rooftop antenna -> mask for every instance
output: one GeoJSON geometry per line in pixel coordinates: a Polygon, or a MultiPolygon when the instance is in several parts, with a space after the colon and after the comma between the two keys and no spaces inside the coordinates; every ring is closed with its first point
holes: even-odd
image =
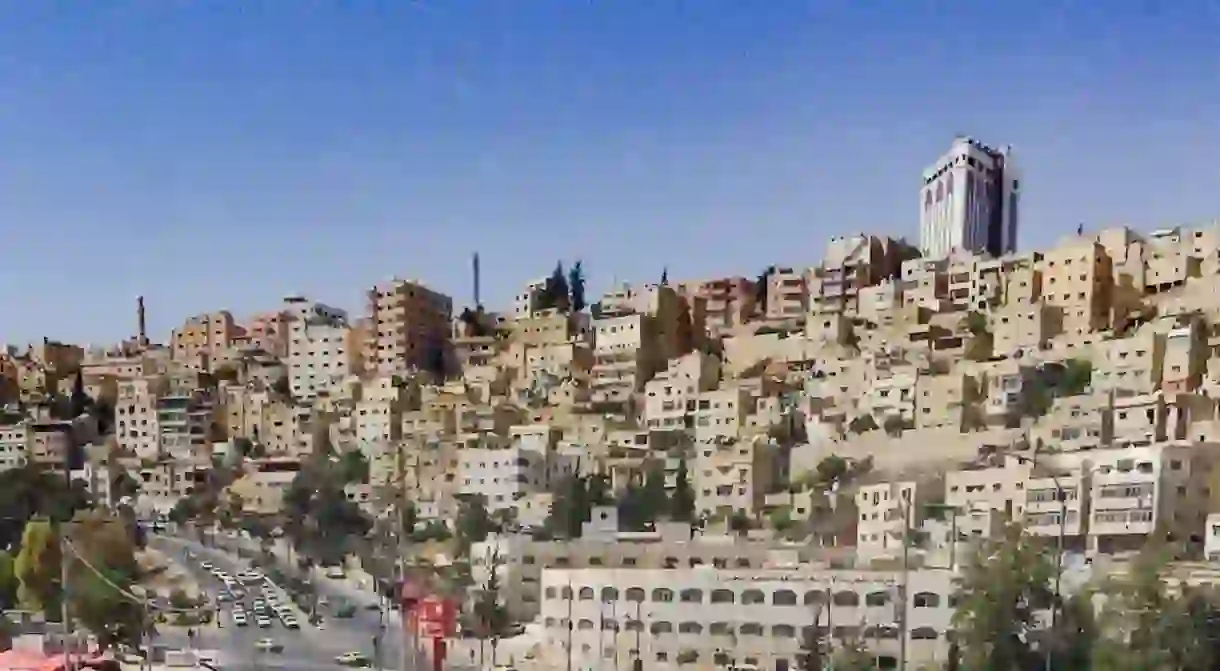
{"type": "Polygon", "coordinates": [[[480,260],[478,252],[474,252],[472,259],[473,293],[473,299],[476,309],[481,307],[480,284],[480,260]]]}

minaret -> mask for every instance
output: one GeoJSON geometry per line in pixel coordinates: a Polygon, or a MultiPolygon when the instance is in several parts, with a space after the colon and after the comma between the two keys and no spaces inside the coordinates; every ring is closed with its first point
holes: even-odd
{"type": "Polygon", "coordinates": [[[137,296],[137,324],[138,328],[137,335],[137,343],[141,346],[148,346],[148,341],[146,327],[146,314],[144,300],[144,296],[137,296]]]}
{"type": "Polygon", "coordinates": [[[473,287],[473,295],[475,310],[481,306],[480,285],[480,263],[479,254],[475,252],[472,259],[473,287]]]}

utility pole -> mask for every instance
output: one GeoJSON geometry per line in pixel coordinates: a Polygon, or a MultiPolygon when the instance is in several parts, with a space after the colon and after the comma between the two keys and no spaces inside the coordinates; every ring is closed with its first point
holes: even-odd
{"type": "Polygon", "coordinates": [[[900,614],[899,667],[900,671],[906,671],[907,667],[908,608],[909,562],[909,534],[911,523],[912,500],[910,490],[904,490],[902,496],[904,505],[903,516],[901,582],[900,589],[900,614]]]}

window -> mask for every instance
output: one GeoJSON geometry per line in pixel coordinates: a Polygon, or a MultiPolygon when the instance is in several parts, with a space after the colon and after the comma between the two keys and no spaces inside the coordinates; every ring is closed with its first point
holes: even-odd
{"type": "Polygon", "coordinates": [[[588,586],[580,588],[579,593],[579,600],[583,601],[590,600],[590,601],[594,599],[594,589],[588,586]]]}
{"type": "Polygon", "coordinates": [[[806,592],[803,598],[803,602],[805,606],[824,604],[828,601],[828,596],[826,592],[819,590],[812,590],[806,592]]]}
{"type": "Polygon", "coordinates": [[[666,602],[664,603],[672,602],[674,598],[674,594],[672,590],[665,588],[658,588],[653,590],[652,595],[652,601],[657,602],[666,602]]]}
{"type": "Polygon", "coordinates": [[[671,623],[667,621],[656,621],[651,624],[650,631],[653,635],[660,634],[673,633],[673,627],[671,623]]]}
{"type": "Polygon", "coordinates": [[[870,607],[881,607],[886,605],[889,603],[890,597],[889,593],[884,591],[880,591],[869,593],[866,597],[866,605],[870,607]]]}
{"type": "Polygon", "coordinates": [[[714,604],[719,603],[735,603],[735,596],[731,590],[723,589],[712,590],[710,602],[714,604]]]}
{"type": "Polygon", "coordinates": [[[693,588],[681,590],[680,597],[680,601],[686,603],[701,603],[703,596],[701,590],[693,588]]]}
{"type": "Polygon", "coordinates": [[[854,607],[859,605],[859,597],[857,593],[850,591],[843,591],[834,594],[833,601],[833,606],[854,607]]]}
{"type": "Polygon", "coordinates": [[[680,623],[678,630],[680,634],[701,634],[703,630],[702,625],[697,622],[689,621],[680,623]]]}
{"type": "Polygon", "coordinates": [[[797,597],[796,593],[790,590],[779,590],[773,593],[772,602],[774,605],[793,606],[797,605],[797,597]]]}
{"type": "Polygon", "coordinates": [[[922,592],[914,594],[913,604],[915,608],[934,608],[939,606],[940,598],[938,594],[927,592],[922,592]]]}
{"type": "Polygon", "coordinates": [[[617,589],[613,587],[603,587],[601,591],[601,602],[607,603],[617,601],[619,597],[619,593],[617,589]]]}
{"type": "Polygon", "coordinates": [[[632,587],[627,590],[626,595],[626,600],[634,602],[644,602],[646,594],[644,589],[637,587],[632,587]]]}
{"type": "Polygon", "coordinates": [[[746,605],[755,604],[761,604],[765,603],[765,595],[761,590],[753,589],[743,591],[742,595],[741,603],[746,605]]]}

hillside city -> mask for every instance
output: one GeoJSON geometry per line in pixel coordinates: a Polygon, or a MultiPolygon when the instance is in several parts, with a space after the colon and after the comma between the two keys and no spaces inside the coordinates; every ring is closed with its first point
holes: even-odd
{"type": "Polygon", "coordinates": [[[1,655],[71,654],[79,664],[240,668],[281,668],[644,669],[1211,669],[1220,663],[1220,598],[1220,434],[1220,224],[1154,230],[1075,228],[1048,249],[1018,250],[1020,174],[1012,151],[960,137],[922,173],[917,242],[864,232],[832,236],[821,260],[702,280],[656,275],[588,297],[582,260],[545,261],[502,311],[481,304],[478,254],[471,258],[472,300],[467,306],[418,280],[395,279],[371,288],[354,314],[300,295],[243,319],[223,309],[186,318],[161,345],[147,333],[144,300],[135,302],[136,334],[111,348],[88,348],[48,339],[0,353],[0,607],[7,611],[1,655]]]}

